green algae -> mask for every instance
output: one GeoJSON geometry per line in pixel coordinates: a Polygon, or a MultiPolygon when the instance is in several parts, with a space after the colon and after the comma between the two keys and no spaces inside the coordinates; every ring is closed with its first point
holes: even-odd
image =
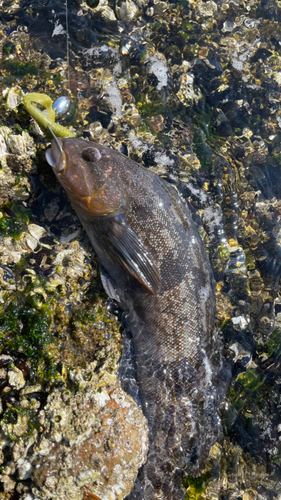
{"type": "Polygon", "coordinates": [[[165,108],[163,104],[155,102],[148,102],[143,99],[141,99],[137,102],[139,102],[139,112],[143,119],[144,118],[150,118],[153,116],[163,114],[165,110],[165,108]]]}
{"type": "Polygon", "coordinates": [[[92,307],[88,307],[84,309],[79,309],[73,316],[72,323],[79,325],[84,324],[87,329],[91,324],[100,322],[101,321],[104,323],[110,323],[115,324],[115,319],[112,314],[108,312],[106,308],[99,304],[100,295],[95,295],[92,300],[93,300],[92,307]]]}
{"type": "Polygon", "coordinates": [[[206,487],[205,484],[206,478],[205,474],[203,474],[199,477],[193,477],[189,476],[184,478],[183,481],[183,486],[187,489],[186,493],[185,500],[198,500],[204,491],[206,487]]]}
{"type": "MultiPolygon", "coordinates": [[[[138,92],[135,97],[137,105],[138,111],[142,119],[148,119],[154,116],[163,115],[167,110],[167,105],[163,104],[161,99],[161,95],[156,91],[156,87],[152,86],[149,86],[149,90],[147,94],[142,93],[138,92]]],[[[141,60],[145,59],[145,51],[143,51],[141,55],[141,60]]]]}
{"type": "Polygon", "coordinates": [[[74,313],[71,320],[72,336],[74,340],[77,344],[82,346],[86,345],[88,350],[93,352],[98,352],[110,338],[119,339],[119,333],[120,325],[112,315],[110,314],[105,306],[100,303],[100,296],[96,296],[87,307],[80,309],[74,313]]]}
{"type": "Polygon", "coordinates": [[[4,212],[0,218],[0,236],[9,236],[15,239],[19,239],[21,235],[26,228],[31,214],[30,210],[20,205],[17,205],[13,203],[9,203],[2,208],[4,212]]]}
{"type": "Polygon", "coordinates": [[[7,408],[3,414],[1,421],[1,424],[6,426],[10,428],[9,437],[10,441],[17,441],[28,438],[32,436],[34,432],[39,430],[38,414],[38,410],[28,407],[22,406],[19,402],[15,402],[12,406],[7,408]],[[14,433],[13,427],[18,424],[19,419],[25,419],[26,425],[26,429],[18,435],[14,433]]]}
{"type": "Polygon", "coordinates": [[[63,81],[63,77],[62,77],[60,72],[59,72],[55,74],[54,79],[53,77],[54,82],[61,84],[63,81]]]}
{"type": "Polygon", "coordinates": [[[279,166],[281,166],[281,153],[277,153],[276,155],[273,155],[273,157],[275,161],[278,165],[279,166]]]}
{"type": "Polygon", "coordinates": [[[242,414],[247,417],[253,415],[254,406],[262,406],[264,401],[268,397],[266,380],[266,376],[261,373],[255,368],[251,368],[242,373],[238,376],[234,385],[231,389],[229,395],[229,399],[236,411],[240,414],[242,414]]]}
{"type": "Polygon", "coordinates": [[[4,44],[2,50],[4,55],[8,55],[14,52],[15,48],[16,48],[14,44],[14,43],[9,40],[7,40],[4,44]]]}
{"type": "Polygon", "coordinates": [[[281,332],[279,329],[275,329],[271,334],[266,345],[264,347],[264,353],[266,353],[267,357],[273,357],[278,360],[280,359],[281,355],[281,332]]]}
{"type": "MultiPolygon", "coordinates": [[[[187,34],[185,33],[183,33],[187,31],[188,33],[189,31],[188,35],[189,34],[195,30],[196,26],[189,21],[191,20],[186,19],[182,20],[181,26],[180,26],[183,31],[182,35],[187,36],[187,34]]],[[[183,0],[182,3],[186,3],[185,0],[183,0]]]]}
{"type": "MultiPolygon", "coordinates": [[[[54,358],[49,349],[56,345],[57,341],[53,334],[53,316],[52,305],[57,299],[57,293],[53,292],[42,295],[41,291],[46,288],[47,279],[43,276],[36,276],[36,278],[27,283],[24,289],[15,293],[6,299],[5,303],[0,305],[0,352],[13,355],[13,352],[22,353],[23,357],[30,363],[30,379],[32,383],[46,383],[56,378],[58,374],[54,358]]],[[[16,279],[21,279],[22,274],[27,264],[23,261],[16,266],[14,272],[16,279]]],[[[24,282],[28,281],[28,277],[25,277],[24,282]]]]}
{"type": "Polygon", "coordinates": [[[187,0],[179,0],[178,3],[182,8],[188,8],[189,6],[189,1],[187,0]]]}
{"type": "Polygon", "coordinates": [[[56,370],[52,363],[52,358],[48,351],[48,347],[54,340],[51,330],[52,313],[48,305],[40,303],[36,295],[26,297],[24,293],[15,297],[6,305],[1,306],[0,313],[0,350],[8,353],[14,351],[22,353],[31,362],[31,381],[44,383],[56,374],[56,370]]]}
{"type": "Polygon", "coordinates": [[[225,243],[218,246],[218,252],[221,262],[222,265],[229,259],[230,253],[229,245],[225,243]]]}
{"type": "Polygon", "coordinates": [[[4,66],[7,71],[12,75],[21,78],[27,75],[34,75],[34,76],[38,75],[38,69],[36,65],[30,61],[25,63],[23,63],[17,60],[12,60],[8,59],[10,60],[5,61],[4,66]]]}
{"type": "Polygon", "coordinates": [[[194,127],[193,128],[193,143],[192,148],[199,160],[203,170],[210,170],[212,166],[212,152],[208,146],[207,146],[202,134],[201,130],[194,127]]]}
{"type": "Polygon", "coordinates": [[[143,62],[144,62],[147,52],[144,48],[141,52],[139,58],[140,56],[140,61],[143,62]]]}

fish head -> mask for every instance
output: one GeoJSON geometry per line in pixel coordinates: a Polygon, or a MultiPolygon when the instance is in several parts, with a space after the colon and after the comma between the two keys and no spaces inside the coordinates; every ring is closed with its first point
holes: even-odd
{"type": "Polygon", "coordinates": [[[113,216],[127,212],[129,208],[131,192],[131,173],[127,166],[128,159],[119,153],[98,144],[81,139],[71,138],[65,138],[61,139],[54,137],[51,148],[46,151],[46,158],[66,193],[78,215],[89,219],[93,219],[105,216],[113,216]]]}

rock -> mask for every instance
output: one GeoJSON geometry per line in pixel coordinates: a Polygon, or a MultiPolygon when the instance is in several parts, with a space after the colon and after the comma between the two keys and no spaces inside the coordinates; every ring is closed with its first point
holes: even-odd
{"type": "Polygon", "coordinates": [[[79,383],[81,389],[71,394],[65,389],[61,390],[57,389],[49,396],[47,404],[41,413],[44,429],[39,442],[34,451],[31,462],[33,467],[32,480],[34,484],[33,492],[38,499],[57,498],[58,493],[62,498],[73,500],[83,499],[83,487],[105,500],[121,500],[133,487],[139,467],[145,462],[148,448],[148,431],[146,422],[141,411],[131,397],[124,393],[115,377],[105,373],[105,378],[101,385],[103,389],[99,390],[98,377],[93,374],[90,384],[85,384],[80,377],[81,372],[76,372],[75,381],[79,383]]]}
{"type": "Polygon", "coordinates": [[[17,390],[18,390],[24,387],[25,385],[25,380],[22,371],[15,367],[14,367],[8,371],[8,380],[11,387],[17,390]]]}

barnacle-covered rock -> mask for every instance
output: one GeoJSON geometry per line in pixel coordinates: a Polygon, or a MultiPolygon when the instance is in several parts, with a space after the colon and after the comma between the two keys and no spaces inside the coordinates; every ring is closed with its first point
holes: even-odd
{"type": "Polygon", "coordinates": [[[214,16],[214,15],[217,11],[217,5],[214,1],[210,0],[209,0],[205,2],[200,0],[201,1],[198,1],[194,2],[195,6],[195,11],[197,11],[197,15],[205,17],[209,17],[214,16]]]}
{"type": "Polygon", "coordinates": [[[120,19],[126,21],[130,21],[137,18],[140,14],[141,12],[137,3],[136,3],[132,0],[120,0],[116,2],[116,5],[115,10],[117,19],[120,19]]]}
{"type": "Polygon", "coordinates": [[[81,4],[81,7],[92,16],[96,16],[100,15],[105,18],[111,20],[116,20],[116,17],[114,11],[110,6],[110,2],[107,0],[99,0],[96,5],[92,7],[92,2],[84,2],[84,0],[81,4]]]}
{"type": "Polygon", "coordinates": [[[104,87],[105,96],[110,108],[114,114],[118,117],[122,117],[122,98],[121,93],[118,87],[115,79],[113,78],[112,80],[108,81],[104,87]]]}
{"type": "Polygon", "coordinates": [[[169,8],[169,4],[167,2],[160,0],[153,0],[153,4],[154,4],[152,8],[153,8],[153,14],[159,15],[163,15],[165,11],[169,8]]]}
{"type": "Polygon", "coordinates": [[[158,83],[157,84],[157,89],[160,90],[164,87],[166,87],[168,82],[168,71],[167,64],[165,58],[162,54],[158,53],[150,53],[146,55],[146,60],[149,66],[149,71],[154,74],[157,79],[158,83]]]}
{"type": "Polygon", "coordinates": [[[1,9],[3,9],[3,11],[8,13],[11,14],[15,13],[19,8],[20,6],[18,1],[12,2],[14,1],[6,0],[1,0],[0,5],[1,9]]]}
{"type": "Polygon", "coordinates": [[[8,371],[8,382],[11,387],[17,390],[18,390],[25,386],[25,381],[23,373],[16,367],[14,367],[8,371]]]}
{"type": "Polygon", "coordinates": [[[22,99],[24,95],[23,91],[20,86],[16,86],[11,88],[5,88],[7,89],[3,90],[2,94],[5,100],[5,103],[8,109],[12,110],[16,109],[19,103],[22,102],[22,99]]]}
{"type": "MultiPolygon", "coordinates": [[[[69,306],[81,301],[83,285],[79,280],[83,279],[87,287],[90,277],[85,260],[85,252],[74,242],[68,252],[61,250],[61,243],[57,249],[57,257],[54,261],[53,272],[50,276],[49,286],[45,287],[31,258],[17,286],[17,294],[25,298],[26,306],[16,301],[11,293],[14,287],[8,286],[5,293],[9,292],[10,296],[0,311],[0,342],[13,352],[12,346],[16,346],[21,350],[15,356],[1,355],[0,360],[2,382],[1,386],[3,407],[0,427],[3,438],[3,447],[8,445],[13,458],[3,470],[2,479],[6,491],[14,492],[17,484],[12,478],[16,469],[18,479],[18,493],[22,492],[22,482],[31,477],[37,498],[57,498],[58,487],[66,497],[83,499],[84,487],[96,490],[98,477],[101,491],[109,491],[104,498],[120,498],[132,488],[139,467],[145,459],[147,448],[147,429],[145,420],[135,402],[121,390],[115,374],[119,355],[116,320],[110,318],[104,306],[98,304],[91,315],[89,306],[86,315],[81,311],[73,318],[72,337],[67,337],[67,326],[69,322],[69,306]],[[60,375],[55,366],[60,361],[79,365],[92,357],[94,352],[98,361],[90,362],[86,369],[71,370],[64,368],[60,375]],[[57,469],[52,466],[53,474],[50,480],[45,468],[52,446],[57,446],[57,469]],[[60,325],[56,327],[60,338],[60,351],[56,347],[56,341],[50,334],[51,319],[54,314],[60,325]],[[41,402],[45,396],[43,386],[35,383],[37,379],[45,380],[49,386],[47,403],[40,412],[41,402]],[[60,304],[52,300],[53,292],[60,293],[60,304]],[[29,355],[28,365],[22,360],[29,355]],[[70,280],[65,278],[66,269],[70,280]],[[116,448],[121,453],[116,457],[116,448]],[[58,380],[60,388],[55,387],[58,380]],[[39,429],[41,438],[37,439],[39,429]],[[20,322],[24,317],[25,325],[20,322]],[[36,451],[33,445],[37,442],[36,451]]],[[[23,251],[28,255],[31,251],[28,246],[22,248],[26,241],[24,232],[18,245],[21,258],[23,251]]],[[[43,239],[44,231],[31,223],[30,232],[43,239]]],[[[46,274],[49,267],[44,257],[41,262],[41,268],[46,274]]],[[[42,244],[46,246],[40,250],[38,255],[51,245],[42,244]]],[[[10,253],[10,262],[14,257],[10,253]]]]}
{"type": "Polygon", "coordinates": [[[149,4],[149,0],[136,0],[135,2],[140,8],[144,8],[145,7],[149,4]]]}
{"type": "Polygon", "coordinates": [[[130,397],[123,392],[115,376],[106,373],[95,374],[96,363],[91,363],[86,370],[72,373],[70,387],[55,391],[49,396],[46,407],[40,413],[39,418],[42,431],[39,444],[35,447],[32,459],[33,472],[32,479],[34,484],[33,491],[38,499],[55,498],[60,494],[63,498],[84,499],[84,488],[105,499],[122,499],[132,489],[138,469],[145,462],[148,445],[148,430],[141,411],[130,397]],[[53,464],[54,453],[57,459],[53,464]]]}
{"type": "Polygon", "coordinates": [[[14,135],[9,127],[0,127],[0,162],[1,166],[0,173],[0,206],[15,198],[26,199],[30,188],[30,184],[26,176],[22,176],[23,172],[30,172],[33,167],[32,158],[35,154],[35,149],[32,137],[28,133],[24,131],[20,134],[14,135]]]}
{"type": "Polygon", "coordinates": [[[190,66],[188,62],[184,61],[181,68],[178,68],[176,72],[181,73],[180,80],[180,88],[177,93],[178,98],[182,103],[186,105],[190,105],[193,101],[196,102],[202,98],[202,94],[199,88],[195,89],[194,86],[194,74],[189,72],[190,66]]]}

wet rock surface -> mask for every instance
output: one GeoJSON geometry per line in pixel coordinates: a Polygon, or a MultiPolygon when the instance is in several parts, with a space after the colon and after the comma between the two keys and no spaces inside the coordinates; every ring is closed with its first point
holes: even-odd
{"type": "MultiPolygon", "coordinates": [[[[281,496],[280,444],[280,373],[281,303],[280,293],[281,133],[280,84],[281,80],[280,27],[280,6],[278,2],[229,2],[99,1],[69,2],[70,89],[75,111],[61,122],[73,127],[78,135],[110,146],[140,162],[174,184],[189,204],[210,257],[216,283],[218,324],[221,330],[232,376],[227,398],[221,409],[223,434],[210,453],[210,458],[200,478],[185,477],[187,498],[226,499],[277,499],[281,496]]],[[[0,311],[1,467],[2,499],[55,498],[54,491],[60,487],[63,498],[90,498],[91,491],[103,498],[122,498],[128,491],[145,456],[145,447],[119,466],[110,456],[116,448],[110,448],[123,431],[141,446],[147,431],[136,404],[125,408],[112,395],[127,399],[116,382],[117,363],[121,352],[119,325],[115,317],[108,312],[91,246],[45,161],[44,154],[48,142],[20,104],[25,93],[36,90],[55,98],[67,92],[65,6],[58,2],[9,2],[0,2],[0,108],[0,262],[1,306],[0,311]],[[95,395],[105,393],[108,399],[104,407],[96,411],[95,395]],[[112,418],[113,408],[116,413],[116,432],[113,436],[106,421],[112,418]],[[94,435],[99,436],[101,448],[94,450],[94,435]],[[83,424],[91,420],[87,440],[83,424]],[[50,460],[54,450],[57,458],[55,468],[50,460]],[[99,380],[106,380],[105,386],[98,386],[99,380]],[[101,463],[108,470],[103,476],[101,463]]]]}
{"type": "Polygon", "coordinates": [[[145,460],[148,446],[148,429],[141,411],[130,396],[126,395],[116,380],[116,376],[105,373],[99,376],[95,374],[96,362],[89,365],[85,371],[81,370],[71,373],[71,382],[67,389],[52,391],[43,410],[39,414],[40,427],[44,429],[40,434],[40,443],[34,447],[31,464],[32,470],[31,477],[33,485],[32,491],[39,499],[55,498],[59,495],[63,498],[82,499],[85,491],[92,490],[103,499],[121,499],[129,492],[136,478],[136,472],[145,460]],[[75,387],[73,395],[71,389],[71,383],[75,387]]]}

